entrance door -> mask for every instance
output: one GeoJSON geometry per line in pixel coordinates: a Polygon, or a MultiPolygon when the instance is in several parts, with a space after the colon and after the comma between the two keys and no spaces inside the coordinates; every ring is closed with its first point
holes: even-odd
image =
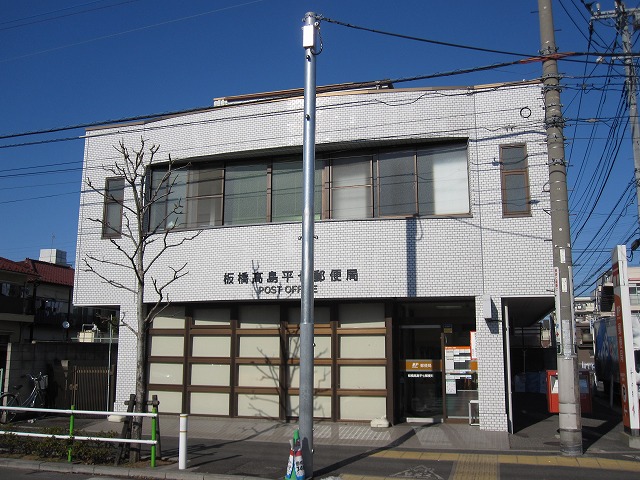
{"type": "Polygon", "coordinates": [[[398,376],[398,389],[400,412],[400,416],[408,421],[435,422],[441,422],[444,414],[443,395],[442,336],[440,325],[400,325],[400,362],[398,376]]]}

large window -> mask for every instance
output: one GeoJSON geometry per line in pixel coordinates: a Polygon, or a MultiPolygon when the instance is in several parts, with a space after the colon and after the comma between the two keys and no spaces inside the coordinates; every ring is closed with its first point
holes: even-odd
{"type": "Polygon", "coordinates": [[[256,164],[254,165],[233,165],[226,168],[224,204],[224,224],[230,225],[260,223],[266,222],[267,216],[267,172],[265,164],[256,164]]]}
{"type": "Polygon", "coordinates": [[[165,170],[157,170],[152,173],[150,195],[151,206],[150,211],[150,230],[165,230],[177,228],[182,228],[186,226],[184,207],[187,194],[187,172],[184,168],[168,172],[165,170]]]}
{"type": "Polygon", "coordinates": [[[510,145],[501,147],[501,168],[502,194],[503,216],[525,216],[530,215],[530,201],[528,175],[528,167],[526,147],[523,145],[510,145]]]}
{"type": "Polygon", "coordinates": [[[108,178],[105,183],[104,202],[104,208],[102,230],[102,237],[107,238],[121,237],[122,229],[123,202],[124,196],[124,178],[108,178]]]}
{"type": "MultiPolygon", "coordinates": [[[[271,222],[292,221],[299,221],[302,219],[303,205],[303,167],[301,161],[274,161],[272,166],[271,181],[271,222]]],[[[314,211],[316,220],[321,219],[321,213],[320,209],[322,192],[322,170],[316,166],[315,177],[314,200],[314,211]]]]}
{"type": "Polygon", "coordinates": [[[331,157],[332,174],[330,219],[423,215],[462,215],[470,213],[467,150],[466,144],[457,144],[380,152],[376,154],[345,157],[331,157]],[[372,188],[375,184],[375,198],[372,194],[372,188]]]}
{"type": "Polygon", "coordinates": [[[466,145],[454,145],[417,150],[419,215],[439,215],[468,214],[470,210],[468,176],[468,165],[466,145]]]}
{"type": "Polygon", "coordinates": [[[415,150],[407,151],[380,153],[378,157],[378,193],[377,216],[412,215],[416,213],[416,174],[415,150]]]}
{"type": "Polygon", "coordinates": [[[224,170],[221,168],[199,168],[190,170],[189,175],[187,201],[186,200],[187,227],[195,228],[199,227],[216,226],[222,224],[223,188],[224,180],[224,170]]]}
{"type": "MultiPolygon", "coordinates": [[[[315,219],[349,219],[470,214],[467,145],[461,141],[444,144],[377,150],[373,149],[336,154],[320,154],[316,160],[314,188],[314,207],[315,219]]],[[[300,221],[303,213],[303,178],[302,161],[299,156],[269,158],[248,163],[239,161],[191,164],[173,170],[170,174],[160,169],[153,171],[150,195],[155,195],[155,200],[150,212],[150,228],[161,230],[176,228],[203,228],[224,225],[238,225],[300,221]]]]}
{"type": "Polygon", "coordinates": [[[372,181],[372,155],[360,156],[332,159],[331,192],[331,218],[340,219],[367,218],[373,216],[372,181]]]}

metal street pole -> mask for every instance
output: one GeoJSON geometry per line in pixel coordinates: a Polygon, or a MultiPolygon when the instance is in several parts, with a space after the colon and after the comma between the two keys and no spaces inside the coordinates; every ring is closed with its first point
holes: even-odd
{"type": "Polygon", "coordinates": [[[559,78],[557,63],[553,55],[557,53],[551,5],[551,0],[538,0],[541,46],[541,54],[548,57],[543,61],[543,86],[545,110],[545,125],[547,137],[551,215],[554,271],[555,275],[556,325],[559,414],[559,427],[561,454],[568,456],[577,456],[582,454],[582,435],[577,359],[575,344],[575,323],[573,305],[572,259],[563,128],[564,121],[561,110],[559,78]]]}
{"type": "Polygon", "coordinates": [[[316,70],[315,65],[317,32],[319,27],[319,20],[315,13],[309,12],[304,16],[303,37],[303,47],[305,51],[304,119],[303,144],[303,196],[304,200],[302,224],[302,283],[300,339],[300,384],[299,407],[299,430],[305,476],[309,478],[313,477],[313,433],[314,367],[314,211],[315,137],[316,99],[316,70]]]}

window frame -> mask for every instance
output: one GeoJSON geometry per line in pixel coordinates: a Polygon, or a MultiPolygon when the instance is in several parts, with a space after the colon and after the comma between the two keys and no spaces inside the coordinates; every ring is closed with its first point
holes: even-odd
{"type": "Polygon", "coordinates": [[[503,217],[513,218],[522,217],[527,217],[532,215],[531,208],[531,199],[529,178],[528,171],[528,156],[527,147],[525,143],[500,145],[500,166],[501,188],[501,200],[503,217]],[[523,190],[524,196],[524,208],[519,210],[514,210],[509,206],[517,199],[509,198],[507,183],[507,178],[511,177],[520,176],[523,180],[523,186],[518,190],[523,190]],[[508,149],[515,149],[521,147],[523,155],[521,168],[507,168],[504,152],[508,149]]]}
{"type": "Polygon", "coordinates": [[[377,152],[365,151],[357,150],[346,156],[338,156],[330,155],[328,162],[327,161],[329,171],[328,176],[327,190],[323,192],[328,198],[326,214],[326,219],[345,220],[358,220],[375,218],[376,171],[374,168],[377,158],[377,152]],[[341,217],[337,218],[334,216],[335,206],[334,194],[338,191],[348,189],[366,189],[368,194],[370,205],[365,207],[369,210],[367,217],[341,217]],[[368,163],[368,183],[359,184],[341,185],[336,186],[336,161],[355,159],[356,158],[368,158],[368,160],[362,160],[362,164],[368,163]]]}
{"type": "Polygon", "coordinates": [[[101,235],[103,239],[113,239],[122,238],[124,193],[125,183],[124,177],[109,177],[105,179],[105,187],[103,197],[103,211],[101,235]],[[113,207],[120,213],[114,216],[119,218],[119,224],[117,228],[115,228],[109,224],[109,218],[113,207]],[[117,182],[122,184],[121,188],[111,188],[111,184],[117,182]],[[121,198],[116,198],[111,192],[119,191],[121,192],[121,198]]]}
{"type": "MultiPolygon", "coordinates": [[[[471,217],[469,158],[468,153],[468,139],[450,139],[445,141],[375,147],[323,153],[316,156],[315,177],[315,220],[360,220],[422,217],[431,218],[471,217]],[[419,157],[425,152],[446,152],[448,148],[464,151],[465,170],[463,179],[461,168],[462,157],[456,157],[453,165],[460,174],[456,180],[461,188],[463,183],[467,193],[467,203],[459,206],[458,210],[451,213],[425,211],[420,195],[422,174],[419,157]],[[343,216],[336,219],[336,192],[349,189],[362,189],[353,196],[345,195],[343,216]],[[411,192],[401,197],[402,205],[397,208],[393,204],[397,189],[408,190],[410,186],[411,192]],[[342,160],[345,167],[342,181],[336,176],[342,160]],[[396,158],[404,163],[396,168],[388,162],[395,162],[396,158]],[[367,215],[357,216],[348,213],[350,209],[367,215]],[[388,176],[387,180],[380,178],[383,173],[388,176]]],[[[210,158],[186,163],[174,170],[185,169],[180,174],[185,176],[180,185],[184,195],[181,199],[182,208],[177,226],[169,228],[167,219],[159,224],[155,231],[204,229],[228,226],[298,222],[302,220],[302,213],[294,216],[294,209],[275,212],[290,188],[296,195],[302,191],[303,185],[291,180],[277,181],[276,177],[281,173],[299,175],[298,167],[302,167],[303,160],[299,154],[275,154],[263,157],[233,160],[210,158]],[[235,168],[240,172],[244,169],[264,172],[265,181],[254,179],[259,188],[253,185],[254,193],[265,198],[265,215],[254,221],[236,221],[229,223],[228,215],[230,206],[229,189],[230,171],[235,168]],[[195,217],[188,211],[202,198],[207,199],[220,198],[221,219],[216,219],[215,224],[198,224],[192,221],[195,217]],[[223,182],[214,194],[195,194],[196,190],[191,184],[197,170],[210,171],[219,170],[218,176],[210,180],[223,182]],[[290,172],[280,167],[292,165],[290,172]]],[[[151,221],[167,210],[171,199],[166,197],[155,208],[157,212],[149,217],[151,221]]],[[[162,175],[167,166],[154,166],[150,184],[157,175],[162,175]]],[[[239,184],[236,201],[241,202],[244,188],[239,184]]],[[[237,181],[242,182],[241,176],[231,175],[237,181]]],[[[149,221],[147,227],[148,232],[153,225],[149,221]]]]}
{"type": "MultiPolygon", "coordinates": [[[[185,219],[183,229],[204,229],[214,227],[222,226],[224,221],[224,198],[226,169],[224,165],[218,166],[211,164],[202,164],[188,169],[186,173],[186,193],[184,201],[184,213],[185,219]],[[198,218],[197,213],[190,212],[190,206],[199,204],[202,200],[205,202],[214,199],[220,201],[215,217],[215,222],[206,224],[192,220],[198,218]],[[220,182],[219,192],[211,193],[201,193],[195,186],[197,182],[212,182],[210,183],[220,182]],[[192,181],[203,172],[212,172],[216,170],[219,176],[204,180],[199,179],[195,181],[192,181]]],[[[209,214],[211,218],[211,212],[209,214]]]]}
{"type": "Polygon", "coordinates": [[[151,202],[153,203],[147,212],[148,221],[145,222],[145,227],[147,231],[156,233],[177,230],[186,230],[186,214],[184,210],[188,194],[188,180],[189,170],[184,171],[185,165],[176,167],[171,168],[171,172],[164,168],[159,168],[153,169],[147,179],[148,183],[146,202],[151,202]],[[168,202],[175,200],[174,196],[177,189],[182,185],[179,181],[179,175],[186,175],[186,179],[184,185],[184,198],[178,197],[179,204],[174,202],[169,211],[170,203],[168,202]],[[156,186],[155,183],[155,175],[159,175],[163,179],[169,172],[169,177],[156,186]],[[156,214],[161,217],[160,221],[154,226],[156,214]],[[172,217],[175,217],[175,221],[169,228],[167,225],[173,222],[172,217]],[[153,201],[148,197],[152,195],[154,196],[153,201]]]}

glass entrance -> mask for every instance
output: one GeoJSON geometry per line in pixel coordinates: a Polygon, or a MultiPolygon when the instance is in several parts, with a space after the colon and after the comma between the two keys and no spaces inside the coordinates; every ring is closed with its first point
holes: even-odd
{"type": "Polygon", "coordinates": [[[408,421],[414,420],[427,421],[441,421],[443,416],[443,373],[442,350],[442,334],[440,325],[400,325],[400,362],[398,375],[400,416],[408,421]]]}

